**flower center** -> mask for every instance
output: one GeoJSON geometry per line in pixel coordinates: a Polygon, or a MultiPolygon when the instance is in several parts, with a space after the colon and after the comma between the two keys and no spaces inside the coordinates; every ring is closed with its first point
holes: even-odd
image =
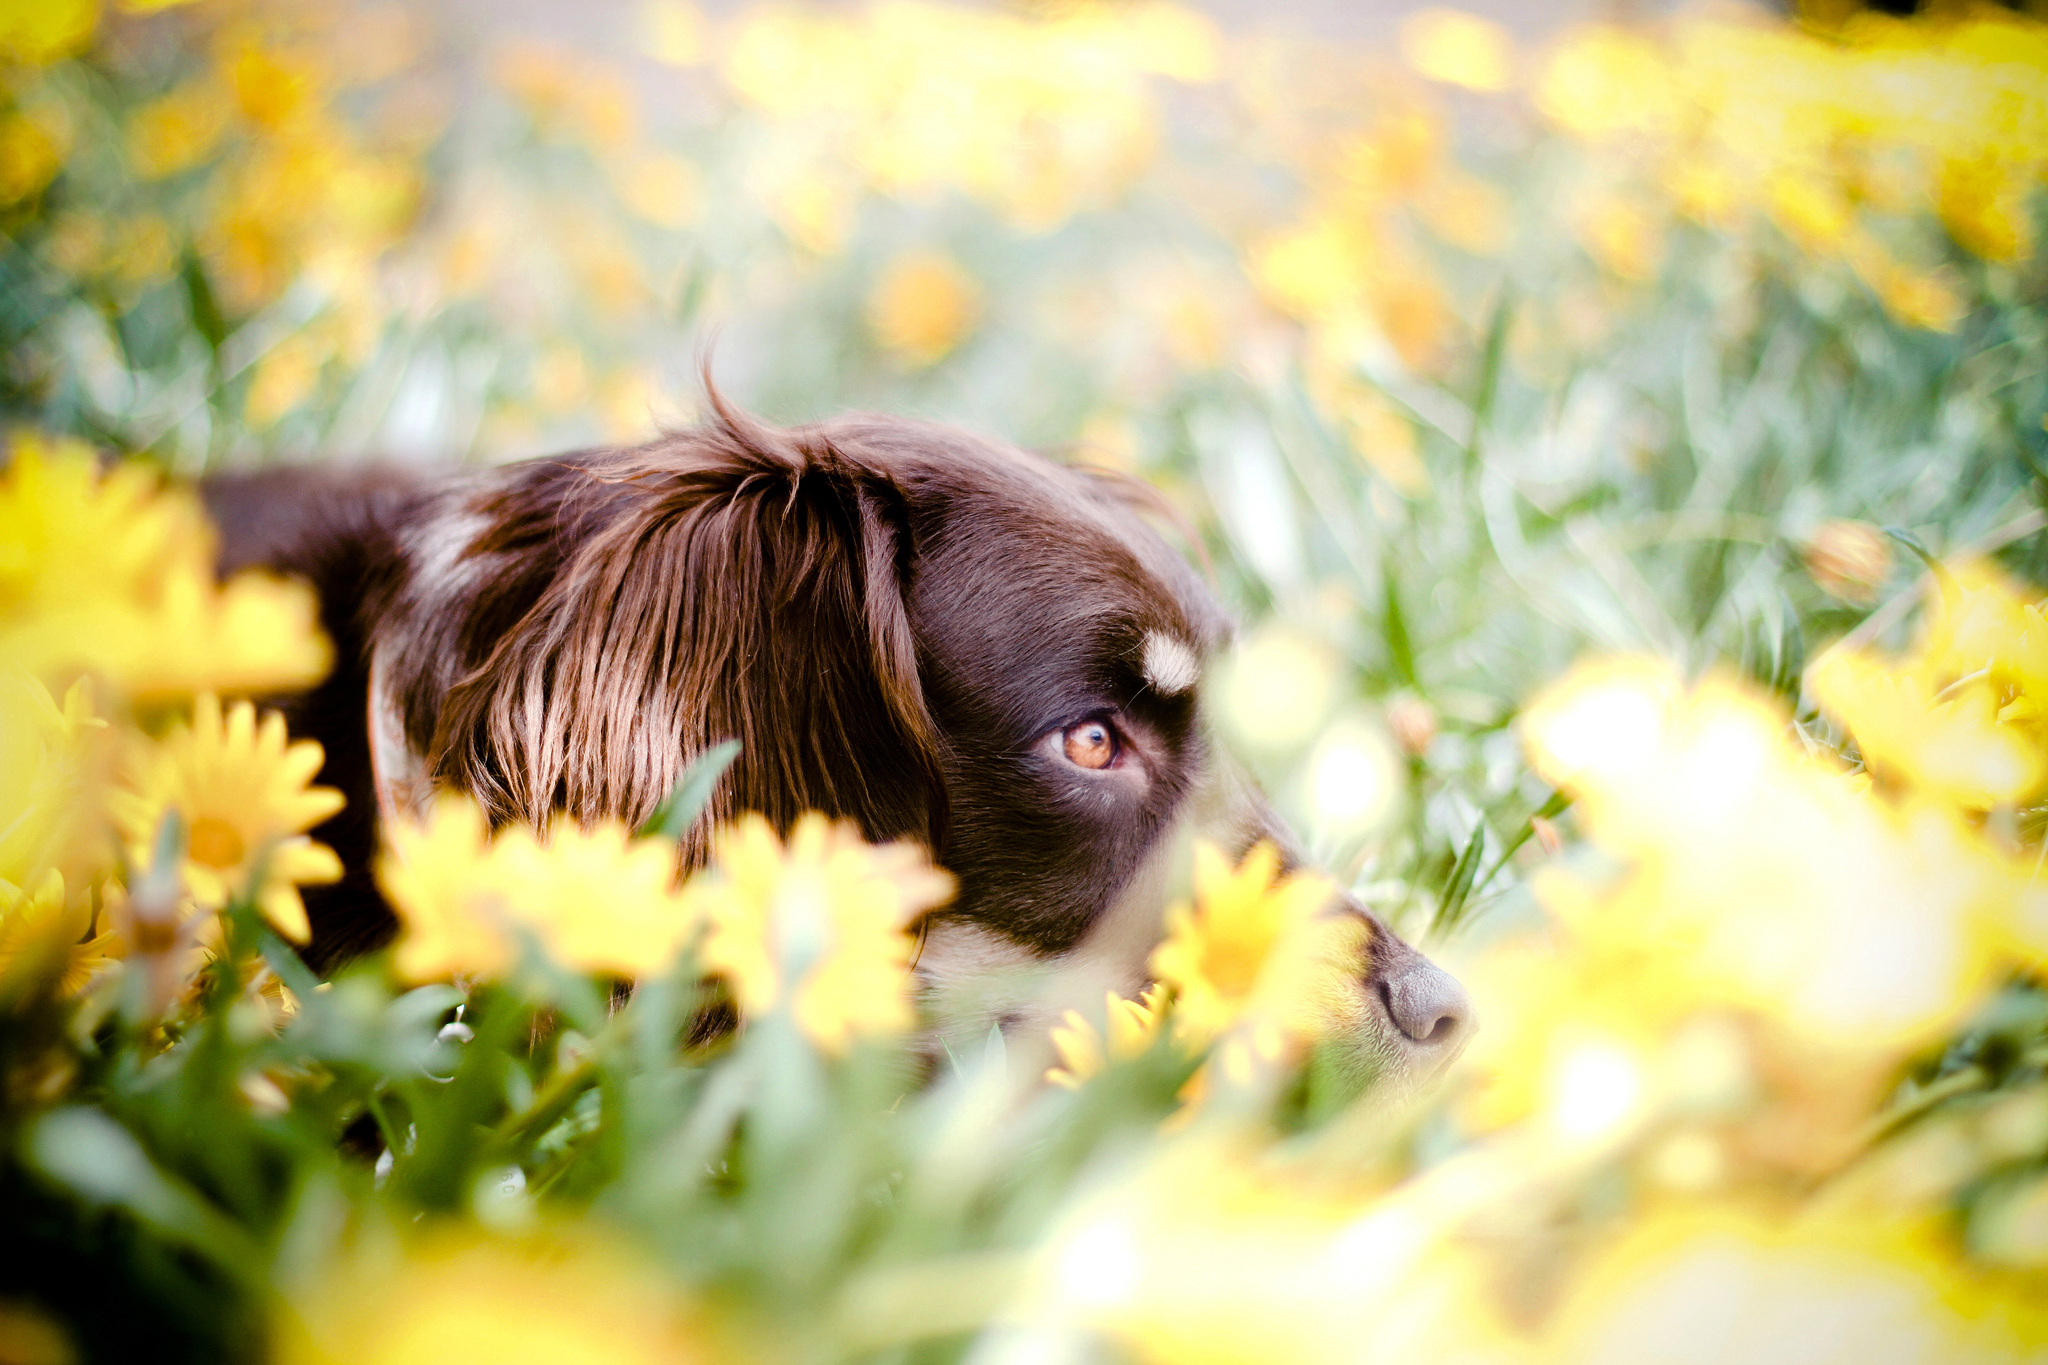
{"type": "Polygon", "coordinates": [[[188,855],[192,860],[217,869],[229,868],[241,863],[246,850],[242,837],[234,826],[217,816],[200,816],[192,823],[188,843],[188,855]]]}

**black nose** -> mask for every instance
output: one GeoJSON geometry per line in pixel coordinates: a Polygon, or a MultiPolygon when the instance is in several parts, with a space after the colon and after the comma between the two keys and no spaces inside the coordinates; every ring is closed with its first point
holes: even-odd
{"type": "Polygon", "coordinates": [[[1472,1007],[1466,991],[1454,978],[1418,954],[1412,954],[1380,982],[1380,992],[1389,1017],[1400,1033],[1432,1056],[1447,1056],[1462,1046],[1471,1029],[1472,1007]]]}

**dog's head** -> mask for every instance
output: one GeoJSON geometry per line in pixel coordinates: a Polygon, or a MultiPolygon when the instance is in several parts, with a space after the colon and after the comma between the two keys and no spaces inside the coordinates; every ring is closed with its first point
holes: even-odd
{"type": "MultiPolygon", "coordinates": [[[[1211,746],[1202,719],[1204,671],[1229,632],[1228,619],[1201,579],[1146,520],[1140,487],[935,426],[860,416],[779,432],[720,406],[717,421],[637,450],[509,467],[426,523],[415,557],[458,539],[461,572],[413,577],[411,616],[445,624],[398,633],[391,648],[414,655],[399,720],[435,777],[475,792],[500,820],[647,816],[693,754],[729,737],[744,746],[706,818],[756,809],[785,824],[809,808],[854,820],[871,839],[919,838],[958,879],[958,899],[926,927],[918,967],[944,1028],[1042,1020],[1109,987],[1134,994],[1193,837],[1207,837],[1235,857],[1260,838],[1292,846],[1258,794],[1211,746]]],[[[1462,1045],[1469,1010],[1459,986],[1357,906],[1341,906],[1362,925],[1355,1012],[1362,1041],[1383,1065],[1411,1075],[1432,1070],[1462,1045]]],[[[702,857],[703,828],[690,834],[685,854],[702,857]]]]}

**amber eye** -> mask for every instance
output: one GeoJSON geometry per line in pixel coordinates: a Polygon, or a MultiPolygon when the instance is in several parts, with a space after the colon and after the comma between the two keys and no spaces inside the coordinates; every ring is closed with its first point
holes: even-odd
{"type": "Polygon", "coordinates": [[[1065,756],[1076,765],[1091,769],[1107,768],[1115,759],[1119,751],[1115,730],[1106,722],[1099,720],[1088,720],[1069,727],[1062,734],[1065,756]]]}

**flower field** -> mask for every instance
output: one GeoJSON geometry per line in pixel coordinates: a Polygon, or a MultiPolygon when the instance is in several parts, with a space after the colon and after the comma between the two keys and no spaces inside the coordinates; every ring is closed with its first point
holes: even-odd
{"type": "Polygon", "coordinates": [[[1469,13],[1419,8],[1360,39],[1219,21],[1169,3],[630,5],[571,21],[311,0],[0,0],[0,1217],[0,1361],[939,1362],[1937,1365],[2048,1360],[2048,221],[2048,25],[2003,7],[1715,9],[1515,33],[1469,13]],[[1208,721],[1302,835],[1314,869],[1196,846],[1141,997],[1069,1014],[1050,1039],[930,1037],[913,982],[913,924],[954,892],[920,847],[871,845],[822,817],[723,826],[706,868],[678,881],[676,848],[719,772],[707,754],[649,825],[499,832],[456,794],[387,838],[377,877],[403,922],[393,948],[315,978],[301,890],[342,874],[313,831],[343,800],[263,699],[317,681],[334,663],[306,585],[250,573],[219,579],[196,476],[309,459],[459,465],[648,438],[696,419],[704,365],[731,399],[782,423],[858,407],[932,417],[1146,479],[1190,525],[1243,629],[1207,677],[1208,721]],[[1481,1028],[1449,1075],[1415,1094],[1373,1082],[1321,986],[1355,945],[1319,910],[1344,888],[1468,984],[1481,1028]]]}

